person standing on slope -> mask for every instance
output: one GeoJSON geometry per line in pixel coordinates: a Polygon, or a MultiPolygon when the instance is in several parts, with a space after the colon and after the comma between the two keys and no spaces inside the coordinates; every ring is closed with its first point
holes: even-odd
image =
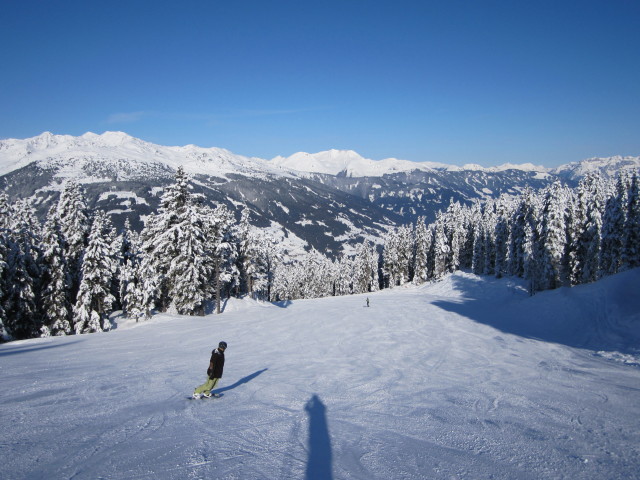
{"type": "Polygon", "coordinates": [[[208,377],[206,382],[195,389],[192,397],[198,399],[203,396],[208,397],[214,396],[218,397],[218,394],[212,394],[211,390],[216,387],[223,373],[224,364],[225,358],[224,353],[227,347],[227,343],[222,340],[219,344],[218,348],[213,350],[212,353],[209,366],[207,373],[208,377]]]}

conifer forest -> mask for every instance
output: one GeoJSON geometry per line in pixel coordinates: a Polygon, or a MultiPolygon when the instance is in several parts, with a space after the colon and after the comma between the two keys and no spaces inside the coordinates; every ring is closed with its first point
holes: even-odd
{"type": "Polygon", "coordinates": [[[411,283],[420,284],[438,280],[448,273],[463,269],[481,275],[513,276],[525,279],[531,295],[539,291],[593,282],[601,278],[640,265],[640,196],[637,173],[621,173],[616,179],[606,179],[596,174],[587,175],[575,189],[557,182],[541,191],[525,190],[520,196],[507,196],[466,205],[454,201],[429,224],[422,220],[390,230],[380,246],[364,240],[353,255],[331,258],[314,249],[292,261],[273,240],[249,224],[249,210],[245,207],[238,220],[225,205],[209,206],[189,190],[188,176],[179,168],[173,184],[164,191],[158,211],[147,217],[140,233],[127,226],[117,233],[105,211],[89,211],[80,185],[72,181],[66,183],[58,201],[41,224],[27,199],[10,203],[8,197],[0,193],[0,334],[2,341],[108,331],[111,327],[110,314],[120,310],[125,317],[143,321],[157,311],[199,316],[212,311],[220,313],[227,297],[248,295],[268,302],[364,293],[411,283]]]}

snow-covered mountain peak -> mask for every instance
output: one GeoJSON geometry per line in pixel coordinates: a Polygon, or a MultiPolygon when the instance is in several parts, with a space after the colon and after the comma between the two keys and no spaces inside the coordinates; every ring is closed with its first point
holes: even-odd
{"type": "Polygon", "coordinates": [[[133,142],[143,142],[123,132],[117,131],[107,131],[102,134],[96,134],[92,132],[87,132],[78,138],[97,144],[101,144],[105,146],[117,146],[133,142]]]}
{"type": "Polygon", "coordinates": [[[539,165],[535,165],[531,163],[517,164],[506,163],[495,168],[499,171],[510,170],[515,169],[524,171],[541,172],[546,172],[550,170],[543,166],[539,165]]]}
{"type": "Polygon", "coordinates": [[[478,164],[465,164],[464,166],[463,164],[462,170],[477,171],[483,171],[484,169],[485,168],[478,164]]]}
{"type": "MultiPolygon", "coordinates": [[[[640,157],[626,156],[615,156],[603,158],[592,158],[551,169],[529,163],[519,165],[508,163],[495,167],[485,167],[475,164],[459,166],[433,162],[417,162],[392,158],[377,160],[365,158],[353,150],[332,149],[315,153],[299,152],[288,157],[278,156],[269,161],[241,156],[222,148],[214,147],[205,148],[190,144],[185,146],[162,146],[139,139],[118,131],[108,131],[101,134],[89,132],[77,137],[69,135],[57,135],[47,132],[28,139],[9,139],[0,141],[0,176],[35,162],[48,167],[66,165],[68,173],[83,171],[90,177],[91,164],[99,163],[101,172],[122,168],[123,162],[131,166],[127,169],[133,176],[143,174],[147,166],[174,169],[182,165],[188,173],[212,175],[224,178],[227,174],[293,176],[317,173],[349,177],[379,177],[390,174],[415,171],[430,172],[485,172],[492,173],[514,170],[535,173],[541,178],[551,174],[577,180],[589,172],[599,171],[605,175],[615,175],[618,171],[628,169],[640,169],[640,157]]],[[[126,175],[119,171],[119,177],[126,175]]]]}
{"type": "Polygon", "coordinates": [[[529,163],[518,165],[509,163],[496,167],[486,167],[476,164],[466,164],[462,166],[433,162],[418,162],[393,158],[388,158],[380,160],[372,160],[363,157],[353,150],[337,150],[333,149],[312,154],[304,152],[299,152],[287,157],[278,156],[270,160],[272,164],[293,170],[310,173],[319,173],[352,177],[374,177],[401,172],[420,171],[430,171],[437,170],[455,172],[469,171],[474,172],[496,172],[508,170],[519,170],[546,174],[550,169],[529,163]]]}
{"type": "Polygon", "coordinates": [[[640,156],[624,156],[618,155],[609,157],[594,157],[578,162],[573,162],[553,169],[552,172],[559,175],[573,179],[579,178],[591,173],[597,172],[606,176],[615,176],[618,172],[628,170],[640,170],[640,156]]]}
{"type": "Polygon", "coordinates": [[[46,131],[41,134],[35,137],[33,137],[33,143],[48,144],[55,140],[55,135],[48,131],[46,131]]]}
{"type": "Polygon", "coordinates": [[[334,175],[342,175],[350,177],[374,177],[397,172],[416,170],[431,170],[436,164],[421,163],[389,158],[377,161],[365,158],[353,150],[342,150],[332,149],[315,153],[299,152],[287,157],[278,156],[272,159],[271,163],[280,167],[307,173],[318,173],[334,175]]]}
{"type": "Polygon", "coordinates": [[[167,168],[174,170],[182,165],[189,174],[206,174],[222,177],[230,173],[237,173],[251,176],[261,176],[265,174],[284,175],[283,171],[274,167],[262,159],[245,157],[220,148],[203,148],[192,145],[181,147],[170,147],[158,145],[133,137],[123,132],[108,131],[101,134],[89,132],[77,137],[68,135],[55,135],[49,132],[27,139],[11,139],[0,141],[0,176],[36,162],[43,167],[57,170],[56,177],[76,176],[80,182],[89,181],[95,177],[95,169],[105,174],[111,172],[121,178],[143,176],[151,169],[155,170],[167,168]]]}
{"type": "Polygon", "coordinates": [[[15,146],[23,145],[26,151],[31,152],[47,149],[55,148],[61,144],[72,140],[74,137],[67,135],[56,135],[47,131],[37,136],[23,140],[6,140],[10,145],[15,144],[15,146]]]}

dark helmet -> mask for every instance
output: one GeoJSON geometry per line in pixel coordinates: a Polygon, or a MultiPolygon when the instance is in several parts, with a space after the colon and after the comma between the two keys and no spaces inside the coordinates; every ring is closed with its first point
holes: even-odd
{"type": "Polygon", "coordinates": [[[220,342],[218,347],[224,349],[228,348],[227,347],[227,343],[224,341],[222,341],[220,342]]]}

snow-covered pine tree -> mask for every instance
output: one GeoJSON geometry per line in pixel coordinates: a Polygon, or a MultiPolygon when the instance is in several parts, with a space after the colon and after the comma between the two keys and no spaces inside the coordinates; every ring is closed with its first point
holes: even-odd
{"type": "Polygon", "coordinates": [[[118,258],[119,270],[119,297],[123,315],[128,318],[138,318],[131,315],[135,302],[133,298],[137,289],[137,281],[136,272],[139,261],[139,235],[131,230],[129,219],[127,219],[120,237],[119,245],[120,245],[118,258]]]}
{"type": "Polygon", "coordinates": [[[602,208],[602,180],[600,175],[587,175],[579,184],[572,203],[571,216],[567,224],[568,232],[567,237],[568,241],[566,254],[567,271],[571,285],[596,281],[599,269],[602,222],[601,212],[602,208]]]}
{"type": "Polygon", "coordinates": [[[124,241],[122,233],[119,234],[111,221],[110,215],[105,218],[107,219],[103,233],[105,240],[109,243],[112,259],[113,257],[112,268],[112,282],[110,292],[114,299],[113,310],[122,310],[121,283],[124,249],[123,242],[124,241]]]}
{"type": "Polygon", "coordinates": [[[166,275],[168,294],[177,313],[185,315],[204,315],[204,304],[211,292],[209,281],[211,274],[211,267],[207,252],[206,221],[206,215],[199,206],[191,202],[187,202],[179,216],[179,223],[175,224],[168,233],[174,238],[179,248],[176,255],[172,258],[166,275]]]}
{"type": "Polygon", "coordinates": [[[277,265],[281,260],[281,254],[274,239],[257,230],[250,233],[249,248],[249,257],[251,261],[248,266],[247,273],[252,294],[260,298],[264,298],[270,301],[272,300],[272,290],[274,279],[274,275],[277,265]]]}
{"type": "Polygon", "coordinates": [[[12,205],[12,225],[11,229],[14,240],[20,244],[21,248],[25,255],[25,264],[29,275],[33,278],[37,296],[39,292],[39,280],[41,275],[39,261],[41,254],[42,227],[37,218],[36,212],[29,200],[20,199],[12,205]]]}
{"type": "MultiPolygon", "coordinates": [[[[528,186],[518,200],[512,216],[511,225],[511,236],[509,248],[508,262],[509,266],[508,270],[510,275],[524,277],[525,271],[525,245],[527,234],[535,231],[537,223],[535,208],[535,200],[533,192],[528,186]]],[[[527,252],[527,257],[531,254],[527,252]]]]}
{"type": "Polygon", "coordinates": [[[321,298],[332,294],[332,284],[329,265],[325,265],[325,257],[313,248],[296,267],[300,270],[296,276],[302,283],[297,287],[299,298],[321,298]]]}
{"type": "Polygon", "coordinates": [[[335,294],[333,288],[333,281],[337,276],[337,275],[334,269],[334,264],[331,259],[317,252],[318,254],[318,267],[312,277],[312,284],[315,288],[306,295],[305,298],[319,298],[328,296],[332,296],[335,294]]]}
{"type": "Polygon", "coordinates": [[[11,207],[11,219],[9,228],[13,230],[15,235],[21,237],[24,241],[29,242],[36,248],[37,244],[40,240],[42,235],[42,226],[38,220],[36,212],[30,200],[22,199],[18,199],[11,207]]]}
{"type": "Polygon", "coordinates": [[[145,227],[141,233],[141,259],[137,274],[141,281],[138,283],[136,296],[143,301],[136,309],[142,310],[142,317],[148,317],[153,307],[158,307],[162,312],[173,307],[178,313],[189,314],[201,314],[204,310],[204,303],[211,291],[209,280],[216,250],[220,249],[214,237],[215,231],[215,211],[197,202],[189,191],[188,178],[183,168],[179,167],[176,173],[174,184],[166,188],[161,199],[161,203],[158,213],[147,218],[145,227]]]}
{"type": "MultiPolygon", "coordinates": [[[[622,263],[626,219],[627,191],[626,179],[623,175],[619,175],[617,179],[614,192],[606,198],[602,224],[600,254],[600,277],[614,274],[619,271],[622,263]]],[[[591,202],[598,199],[592,194],[591,202]]]]}
{"type": "Polygon", "coordinates": [[[223,204],[218,204],[215,209],[207,209],[206,230],[206,234],[208,245],[208,249],[212,264],[213,280],[213,286],[215,294],[216,309],[216,313],[220,314],[221,308],[221,296],[223,283],[231,280],[235,258],[232,246],[232,228],[235,222],[235,218],[229,209],[223,204]]]}
{"type": "Polygon", "coordinates": [[[535,226],[527,222],[523,223],[521,251],[520,252],[523,267],[522,276],[529,284],[529,294],[533,295],[538,291],[542,289],[541,286],[542,281],[540,264],[542,251],[535,226]]]}
{"type": "Polygon", "coordinates": [[[274,277],[273,294],[275,301],[300,299],[301,298],[312,298],[311,296],[321,291],[316,285],[311,283],[315,281],[314,277],[318,275],[319,267],[318,261],[310,258],[314,250],[296,261],[287,263],[281,263],[277,265],[274,277]]]}
{"type": "Polygon", "coordinates": [[[70,294],[70,301],[74,303],[79,289],[82,261],[82,255],[87,243],[87,239],[90,228],[90,223],[88,215],[86,202],[82,188],[73,180],[68,180],[65,184],[57,205],[57,213],[59,220],[60,228],[65,244],[65,257],[68,267],[70,282],[69,288],[70,294]]]}
{"type": "Polygon", "coordinates": [[[8,231],[10,227],[11,213],[11,205],[8,197],[5,192],[0,192],[0,232],[4,231],[8,231]]]}
{"type": "Polygon", "coordinates": [[[10,240],[9,233],[10,205],[8,197],[4,192],[0,192],[0,342],[10,341],[12,338],[5,325],[7,323],[6,314],[3,307],[7,299],[6,298],[7,263],[10,240]]]}
{"type": "MultiPolygon", "coordinates": [[[[11,340],[11,337],[5,326],[6,316],[3,306],[4,302],[4,290],[5,288],[4,283],[5,275],[4,275],[7,265],[6,261],[7,257],[7,245],[6,232],[2,229],[0,229],[0,343],[11,340]]],[[[2,223],[1,215],[0,211],[0,223],[2,223]]]]}
{"type": "Polygon", "coordinates": [[[276,265],[274,272],[273,281],[271,292],[270,301],[285,301],[293,299],[292,290],[292,286],[293,282],[291,280],[290,273],[292,269],[291,265],[283,262],[276,265]]]}
{"type": "Polygon", "coordinates": [[[367,293],[379,290],[378,261],[378,255],[374,246],[366,239],[362,244],[358,245],[353,264],[353,293],[367,293]]]}
{"type": "Polygon", "coordinates": [[[640,266],[640,188],[638,176],[638,172],[634,172],[631,177],[629,184],[626,209],[627,213],[625,221],[623,239],[624,237],[624,244],[622,261],[625,266],[629,268],[634,268],[640,266]]]}
{"type": "Polygon", "coordinates": [[[154,306],[164,312],[170,307],[172,300],[169,291],[169,280],[167,276],[172,260],[178,256],[180,248],[178,241],[179,225],[185,221],[184,217],[187,206],[191,201],[188,183],[188,178],[183,168],[179,167],[175,176],[175,183],[166,187],[162,195],[158,212],[147,217],[144,228],[141,233],[141,248],[143,255],[141,263],[142,274],[144,275],[143,295],[146,299],[145,312],[149,313],[154,306]]]}
{"type": "Polygon", "coordinates": [[[111,243],[104,233],[111,231],[108,227],[109,223],[106,213],[100,211],[95,216],[89,237],[88,244],[82,257],[81,280],[78,294],[74,309],[74,329],[76,334],[97,332],[110,330],[111,326],[109,318],[115,299],[111,293],[112,278],[114,269],[113,265],[114,261],[111,243]]]}
{"type": "Polygon", "coordinates": [[[572,196],[569,206],[570,213],[567,225],[567,242],[565,248],[565,258],[567,262],[566,268],[571,286],[581,283],[584,260],[580,238],[584,230],[586,223],[586,214],[588,206],[589,196],[589,189],[586,176],[579,183],[577,188],[572,196]]]}
{"type": "Polygon", "coordinates": [[[365,256],[369,262],[369,269],[368,269],[371,274],[371,281],[369,289],[370,292],[380,291],[380,256],[378,251],[376,245],[367,243],[370,252],[365,256]]]}
{"type": "Polygon", "coordinates": [[[382,268],[384,278],[385,286],[389,288],[394,288],[398,283],[398,266],[400,262],[400,255],[399,251],[400,247],[399,242],[399,237],[396,230],[390,230],[385,234],[384,241],[382,268]]]}
{"type": "Polygon", "coordinates": [[[492,200],[488,200],[485,204],[482,220],[483,226],[485,244],[483,250],[485,257],[484,262],[484,274],[491,275],[495,274],[495,260],[496,254],[495,237],[496,223],[497,219],[496,214],[496,202],[492,200]]]}
{"type": "Polygon", "coordinates": [[[41,328],[41,336],[60,336],[72,333],[70,320],[71,314],[71,309],[69,301],[69,285],[70,281],[64,254],[64,243],[55,208],[51,208],[48,214],[43,233],[41,269],[42,273],[42,293],[40,305],[41,316],[43,324],[41,328]]]}
{"type": "Polygon", "coordinates": [[[444,276],[447,272],[447,260],[449,256],[450,247],[449,247],[445,230],[445,220],[444,215],[440,210],[436,216],[433,243],[433,259],[434,263],[433,278],[437,280],[444,276]]]}
{"type": "Polygon", "coordinates": [[[316,286],[309,283],[313,278],[311,271],[307,270],[309,266],[318,268],[312,262],[308,260],[308,254],[303,260],[293,263],[288,272],[288,280],[289,294],[291,299],[303,299],[313,295],[316,290],[316,286]]]}
{"type": "Polygon", "coordinates": [[[252,274],[254,269],[252,265],[255,261],[252,257],[253,249],[251,243],[252,239],[251,234],[251,227],[249,222],[250,216],[250,212],[249,208],[245,206],[242,211],[240,221],[233,229],[233,234],[236,252],[236,264],[239,275],[238,284],[238,293],[242,294],[247,293],[252,293],[253,289],[252,281],[253,279],[252,274]]]}
{"type": "Polygon", "coordinates": [[[602,225],[601,210],[599,206],[596,202],[590,202],[587,209],[585,220],[585,227],[582,232],[581,243],[581,249],[583,249],[584,260],[582,267],[580,282],[585,283],[596,281],[599,270],[599,263],[601,243],[601,235],[602,225]]]}
{"type": "Polygon", "coordinates": [[[334,286],[332,295],[339,296],[349,295],[353,293],[355,273],[355,268],[354,261],[349,256],[343,255],[341,258],[333,262],[330,274],[334,281],[334,286]]]}
{"type": "Polygon", "coordinates": [[[121,261],[120,295],[124,316],[138,321],[150,318],[152,309],[155,289],[155,273],[150,267],[149,257],[142,256],[140,234],[131,230],[130,223],[126,221],[123,233],[121,261]]]}
{"type": "Polygon", "coordinates": [[[416,284],[421,284],[429,280],[428,271],[428,253],[430,244],[430,240],[424,216],[420,218],[416,221],[415,234],[415,258],[413,282],[416,284]]]}
{"type": "MultiPolygon", "coordinates": [[[[289,282],[292,299],[316,298],[322,297],[320,287],[313,283],[318,275],[317,273],[320,269],[319,263],[310,257],[311,251],[302,260],[293,264],[291,270],[289,282]]],[[[325,282],[328,279],[324,278],[325,282]]]]}
{"type": "Polygon", "coordinates": [[[508,258],[510,231],[509,220],[512,214],[510,207],[510,201],[505,196],[501,196],[496,203],[496,220],[494,232],[495,246],[495,267],[494,269],[496,277],[499,278],[508,273],[508,258]]]}
{"type": "Polygon", "coordinates": [[[562,285],[564,276],[563,267],[566,263],[564,258],[566,237],[565,210],[567,205],[565,193],[560,183],[556,182],[545,190],[543,195],[542,212],[542,222],[540,230],[540,240],[542,248],[541,268],[544,282],[543,289],[555,289],[562,285]]]}
{"type": "Polygon", "coordinates": [[[38,335],[41,324],[41,319],[38,314],[37,307],[41,273],[39,264],[41,235],[40,226],[36,218],[35,211],[27,200],[19,200],[9,207],[8,217],[2,222],[7,226],[6,231],[7,248],[4,284],[4,310],[6,317],[5,329],[15,339],[31,338],[38,335]]]}
{"type": "Polygon", "coordinates": [[[37,317],[36,296],[34,285],[34,279],[29,272],[28,264],[30,263],[29,252],[24,250],[24,245],[12,238],[8,238],[6,266],[4,273],[4,302],[3,307],[6,317],[5,327],[9,335],[15,339],[24,339],[34,337],[38,335],[40,327],[37,317]]]}
{"type": "Polygon", "coordinates": [[[461,225],[463,232],[462,242],[459,256],[460,266],[461,269],[472,269],[474,244],[475,232],[474,233],[475,225],[473,221],[474,213],[479,207],[475,204],[470,207],[463,208],[461,225]]]}
{"type": "Polygon", "coordinates": [[[151,319],[152,312],[156,305],[156,300],[158,296],[160,278],[157,272],[155,259],[152,253],[143,250],[143,244],[140,239],[139,262],[135,267],[134,274],[135,281],[129,283],[127,289],[128,314],[129,318],[135,318],[137,321],[151,319]]]}
{"type": "MultiPolygon", "coordinates": [[[[313,270],[313,271],[311,284],[316,287],[304,298],[320,298],[334,295],[332,284],[332,279],[336,277],[333,268],[334,265],[331,259],[320,253],[315,250],[313,250],[308,257],[311,262],[317,264],[317,268],[313,270]]],[[[345,280],[350,284],[350,279],[345,280]]]]}
{"type": "Polygon", "coordinates": [[[451,200],[448,208],[445,214],[445,231],[447,238],[447,242],[449,246],[449,253],[446,262],[446,271],[451,272],[457,271],[460,267],[460,257],[464,246],[465,234],[463,214],[463,210],[459,202],[451,200]]]}
{"type": "Polygon", "coordinates": [[[402,285],[411,281],[413,277],[415,252],[415,248],[414,229],[412,225],[403,225],[397,230],[398,234],[398,260],[399,262],[397,272],[398,285],[402,285]]]}
{"type": "Polygon", "coordinates": [[[484,223],[480,220],[475,226],[474,231],[474,244],[472,263],[472,271],[477,275],[481,275],[485,273],[486,268],[485,263],[487,258],[486,251],[487,243],[485,227],[484,223]]]}

